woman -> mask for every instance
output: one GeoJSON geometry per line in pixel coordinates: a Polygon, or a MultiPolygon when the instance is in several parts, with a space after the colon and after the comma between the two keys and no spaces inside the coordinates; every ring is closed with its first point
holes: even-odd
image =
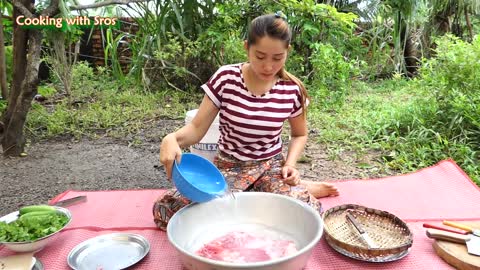
{"type": "MultiPolygon", "coordinates": [[[[321,205],[317,198],[339,195],[336,187],[327,183],[300,180],[299,173],[295,166],[305,146],[308,135],[306,118],[307,92],[302,82],[284,69],[291,41],[291,31],[285,18],[278,13],[257,17],[251,23],[247,39],[244,44],[249,62],[223,66],[202,86],[205,96],[194,119],[176,132],[168,134],[162,141],[160,153],[160,160],[164,165],[169,179],[174,161],[181,162],[181,149],[199,142],[206,133],[217,114],[220,113],[220,133],[218,154],[214,161],[215,165],[222,171],[232,191],[257,191],[279,193],[299,199],[320,210],[321,205]],[[283,157],[281,134],[285,119],[290,123],[291,137],[286,158],[283,157]]],[[[158,227],[165,230],[169,219],[179,209],[189,203],[187,199],[180,196],[172,189],[160,197],[154,205],[154,219],[158,227]]]]}

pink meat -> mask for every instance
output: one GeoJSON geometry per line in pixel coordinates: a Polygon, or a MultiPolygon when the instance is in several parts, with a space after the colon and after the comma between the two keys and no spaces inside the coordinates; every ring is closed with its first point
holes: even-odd
{"type": "Polygon", "coordinates": [[[237,263],[246,262],[256,262],[265,261],[290,255],[297,251],[294,241],[267,239],[269,238],[255,236],[245,232],[231,232],[204,245],[196,254],[210,259],[221,261],[237,263]]]}

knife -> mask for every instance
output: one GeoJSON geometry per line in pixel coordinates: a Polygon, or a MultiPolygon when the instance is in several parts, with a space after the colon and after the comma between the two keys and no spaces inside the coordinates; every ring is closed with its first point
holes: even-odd
{"type": "Polygon", "coordinates": [[[352,214],[348,213],[346,213],[346,215],[347,219],[351,222],[359,233],[361,237],[365,242],[367,244],[368,248],[378,248],[378,245],[374,242],[356,219],[352,214]]]}
{"type": "Polygon", "coordinates": [[[473,234],[477,236],[480,236],[480,229],[478,229],[462,224],[450,221],[445,221],[447,220],[443,221],[443,224],[449,226],[457,228],[468,232],[473,234]]]}
{"type": "Polygon", "coordinates": [[[65,207],[79,203],[88,201],[86,196],[77,196],[75,197],[74,197],[57,202],[53,204],[54,206],[65,207]]]}
{"type": "Polygon", "coordinates": [[[472,234],[464,235],[444,231],[435,229],[427,229],[426,233],[429,238],[457,243],[466,244],[468,253],[476,256],[480,256],[480,237],[472,234]]]}

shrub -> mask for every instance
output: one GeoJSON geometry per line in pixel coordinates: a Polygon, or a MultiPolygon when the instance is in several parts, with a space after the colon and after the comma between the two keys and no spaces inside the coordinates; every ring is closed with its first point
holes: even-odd
{"type": "Polygon", "coordinates": [[[312,63],[313,71],[312,69],[313,75],[309,83],[311,95],[319,99],[322,104],[333,105],[339,105],[343,104],[349,88],[352,76],[358,73],[359,69],[356,67],[355,62],[346,60],[333,46],[329,44],[316,43],[312,45],[313,51],[310,61],[312,63]]]}
{"type": "Polygon", "coordinates": [[[13,74],[13,47],[12,45],[10,46],[5,46],[5,51],[6,69],[7,79],[7,83],[11,83],[13,74]]]}
{"type": "Polygon", "coordinates": [[[423,86],[431,91],[438,106],[435,128],[442,132],[446,138],[465,143],[470,146],[475,150],[480,150],[480,79],[480,36],[477,36],[471,44],[452,36],[447,36],[437,40],[436,57],[425,62],[421,70],[421,75],[423,86]]]}

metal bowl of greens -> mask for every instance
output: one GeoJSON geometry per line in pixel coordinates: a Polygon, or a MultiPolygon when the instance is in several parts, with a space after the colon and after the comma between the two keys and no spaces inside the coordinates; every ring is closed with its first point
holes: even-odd
{"type": "Polygon", "coordinates": [[[72,216],[68,209],[56,206],[39,205],[22,207],[19,211],[13,212],[0,218],[0,243],[9,249],[16,252],[35,252],[42,249],[57,236],[57,234],[61,231],[70,223],[72,216]]]}

